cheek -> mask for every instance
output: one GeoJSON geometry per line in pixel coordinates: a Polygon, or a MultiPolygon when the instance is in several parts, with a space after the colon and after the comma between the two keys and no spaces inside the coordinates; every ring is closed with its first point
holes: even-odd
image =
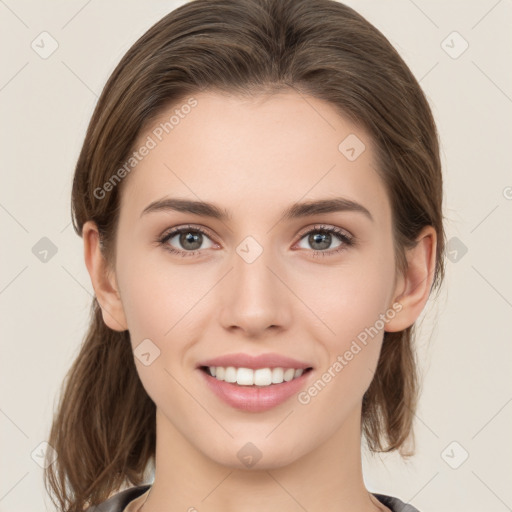
{"type": "MultiPolygon", "coordinates": [[[[334,391],[333,396],[328,390],[324,395],[326,399],[342,402],[349,400],[355,404],[362,396],[371,382],[379,357],[386,320],[391,320],[395,313],[389,302],[393,292],[394,272],[394,262],[390,247],[390,251],[377,251],[365,257],[358,258],[335,270],[331,269],[323,276],[309,274],[307,280],[301,282],[301,297],[308,297],[307,304],[317,319],[321,319],[321,324],[315,320],[316,327],[311,329],[310,335],[318,341],[322,351],[319,355],[323,365],[319,372],[321,379],[319,386],[324,385],[334,391]],[[325,378],[321,377],[326,372],[325,378]]],[[[339,410],[345,409],[346,405],[339,410]]]]}
{"type": "MultiPolygon", "coordinates": [[[[324,311],[318,315],[331,329],[322,328],[323,335],[319,336],[317,329],[313,334],[321,349],[322,366],[318,368],[316,380],[298,396],[299,403],[304,405],[311,417],[325,415],[325,411],[329,410],[329,429],[336,429],[360,403],[373,378],[382,345],[384,323],[381,319],[381,314],[386,318],[387,305],[386,301],[389,296],[389,291],[386,280],[374,281],[366,286],[352,274],[351,278],[344,279],[342,287],[331,285],[325,294],[332,297],[324,302],[325,295],[318,294],[317,308],[324,311]]],[[[363,276],[367,279],[371,276],[367,273],[363,276]]]]}
{"type": "Polygon", "coordinates": [[[128,279],[130,284],[123,289],[122,297],[123,307],[133,346],[135,346],[146,338],[157,340],[171,327],[170,323],[172,319],[169,314],[168,304],[162,302],[170,299],[162,294],[158,286],[151,277],[151,271],[145,270],[144,273],[134,271],[128,279]]]}
{"type": "Polygon", "coordinates": [[[208,279],[198,278],[199,272],[193,270],[193,266],[177,266],[166,262],[165,255],[160,254],[157,258],[153,258],[142,252],[124,250],[126,254],[131,255],[118,262],[118,268],[123,306],[129,330],[134,342],[138,339],[151,338],[163,341],[171,337],[174,330],[182,328],[188,321],[188,316],[200,299],[209,290],[208,279]]]}
{"type": "Polygon", "coordinates": [[[136,251],[124,252],[130,256],[119,262],[118,268],[124,310],[139,377],[146,391],[155,403],[164,403],[169,400],[169,392],[173,396],[172,400],[178,400],[182,392],[174,377],[180,382],[189,377],[182,372],[190,372],[190,363],[187,358],[190,348],[206,329],[205,325],[211,317],[211,312],[206,310],[208,301],[202,299],[211,289],[216,280],[207,278],[192,266],[172,267],[161,256],[156,263],[145,255],[137,255],[136,251]],[[149,351],[151,362],[147,366],[138,355],[149,351]]]}
{"type": "MultiPolygon", "coordinates": [[[[322,338],[328,341],[330,347],[340,349],[367,328],[374,326],[379,317],[391,305],[389,301],[393,291],[394,271],[392,258],[382,257],[380,262],[377,258],[360,258],[335,268],[321,268],[313,272],[302,275],[296,284],[299,296],[303,297],[305,303],[317,319],[322,320],[323,325],[318,332],[322,333],[322,338]]],[[[379,330],[383,329],[379,321],[379,330]]]]}

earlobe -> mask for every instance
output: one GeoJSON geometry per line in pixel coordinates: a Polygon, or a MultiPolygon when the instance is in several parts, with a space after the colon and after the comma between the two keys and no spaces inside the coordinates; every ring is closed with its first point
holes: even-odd
{"type": "Polygon", "coordinates": [[[123,331],[127,330],[126,320],[114,272],[110,271],[105,258],[101,251],[98,228],[93,221],[87,221],[83,227],[82,233],[84,244],[84,255],[85,263],[89,273],[96,297],[101,307],[104,322],[110,328],[116,331],[123,331]]]}
{"type": "Polygon", "coordinates": [[[414,247],[406,251],[407,263],[408,267],[404,275],[399,278],[395,290],[394,303],[400,303],[402,307],[399,313],[390,321],[386,325],[385,331],[392,332],[402,331],[413,324],[422,312],[429,296],[435,271],[437,238],[435,229],[431,226],[426,226],[421,232],[414,247]]]}

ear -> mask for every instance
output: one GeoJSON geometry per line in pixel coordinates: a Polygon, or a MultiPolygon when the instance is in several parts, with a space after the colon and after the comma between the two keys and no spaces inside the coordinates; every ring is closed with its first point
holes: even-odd
{"type": "Polygon", "coordinates": [[[127,324],[116,280],[114,271],[108,267],[107,262],[101,250],[98,228],[93,221],[87,221],[83,227],[82,233],[84,244],[84,258],[96,296],[102,310],[103,319],[106,325],[113,330],[121,332],[127,330],[127,324]]]}
{"type": "Polygon", "coordinates": [[[433,226],[425,226],[417,238],[415,246],[406,251],[408,269],[398,277],[394,292],[394,303],[399,303],[402,307],[397,315],[386,324],[385,331],[392,332],[401,331],[412,325],[416,321],[423,309],[428,299],[434,276],[436,257],[437,234],[433,226]]]}

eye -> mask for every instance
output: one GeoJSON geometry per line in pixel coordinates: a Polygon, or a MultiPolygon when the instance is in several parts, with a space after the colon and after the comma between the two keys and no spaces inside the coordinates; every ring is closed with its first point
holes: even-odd
{"type": "Polygon", "coordinates": [[[162,236],[158,241],[165,249],[174,254],[177,254],[181,256],[191,256],[195,255],[202,245],[205,240],[210,240],[210,244],[202,249],[214,247],[206,231],[198,227],[188,226],[184,227],[173,229],[162,236]],[[170,242],[176,239],[174,243],[182,247],[182,249],[174,247],[170,242]]]}
{"type": "Polygon", "coordinates": [[[348,247],[354,245],[354,238],[345,231],[334,226],[318,225],[301,235],[301,241],[305,238],[305,243],[310,245],[313,249],[313,252],[315,256],[322,254],[322,256],[334,255],[344,250],[348,247]],[[338,243],[334,248],[335,249],[327,251],[332,244],[333,240],[333,234],[338,243]]]}
{"type": "MultiPolygon", "coordinates": [[[[200,227],[188,225],[183,227],[175,228],[168,231],[156,241],[171,253],[184,257],[197,255],[201,249],[207,249],[215,246],[207,232],[200,227]],[[209,245],[202,247],[204,241],[209,241],[209,245]]],[[[300,242],[304,239],[306,244],[309,244],[313,249],[313,256],[332,256],[346,249],[354,244],[354,237],[347,232],[334,226],[318,225],[301,234],[300,242]],[[334,249],[328,250],[332,245],[334,236],[334,240],[338,242],[334,249]]],[[[306,249],[309,247],[299,246],[306,249]]]]}

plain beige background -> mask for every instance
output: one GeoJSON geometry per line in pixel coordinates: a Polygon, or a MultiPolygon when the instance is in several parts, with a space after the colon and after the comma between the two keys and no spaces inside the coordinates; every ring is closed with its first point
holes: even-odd
{"type": "MultiPolygon", "coordinates": [[[[448,243],[447,280],[437,303],[430,302],[421,324],[418,348],[423,376],[423,390],[416,418],[417,454],[408,464],[395,455],[364,457],[365,480],[370,490],[395,495],[419,508],[420,512],[497,512],[512,510],[512,444],[510,437],[512,419],[511,340],[512,289],[510,224],[512,209],[511,136],[512,114],[512,2],[508,0],[449,1],[403,0],[351,0],[347,2],[383,32],[402,55],[427,94],[439,127],[445,178],[445,214],[448,243]]],[[[84,262],[82,242],[70,225],[70,193],[74,167],[92,111],[105,82],[124,53],[147,28],[183,2],[71,0],[66,1],[0,0],[0,38],[3,56],[0,77],[2,185],[0,193],[0,221],[4,236],[1,246],[0,301],[2,324],[0,423],[1,435],[0,512],[54,511],[43,487],[41,458],[49,430],[53,408],[61,383],[77,352],[87,325],[92,288],[84,262]]]]}

